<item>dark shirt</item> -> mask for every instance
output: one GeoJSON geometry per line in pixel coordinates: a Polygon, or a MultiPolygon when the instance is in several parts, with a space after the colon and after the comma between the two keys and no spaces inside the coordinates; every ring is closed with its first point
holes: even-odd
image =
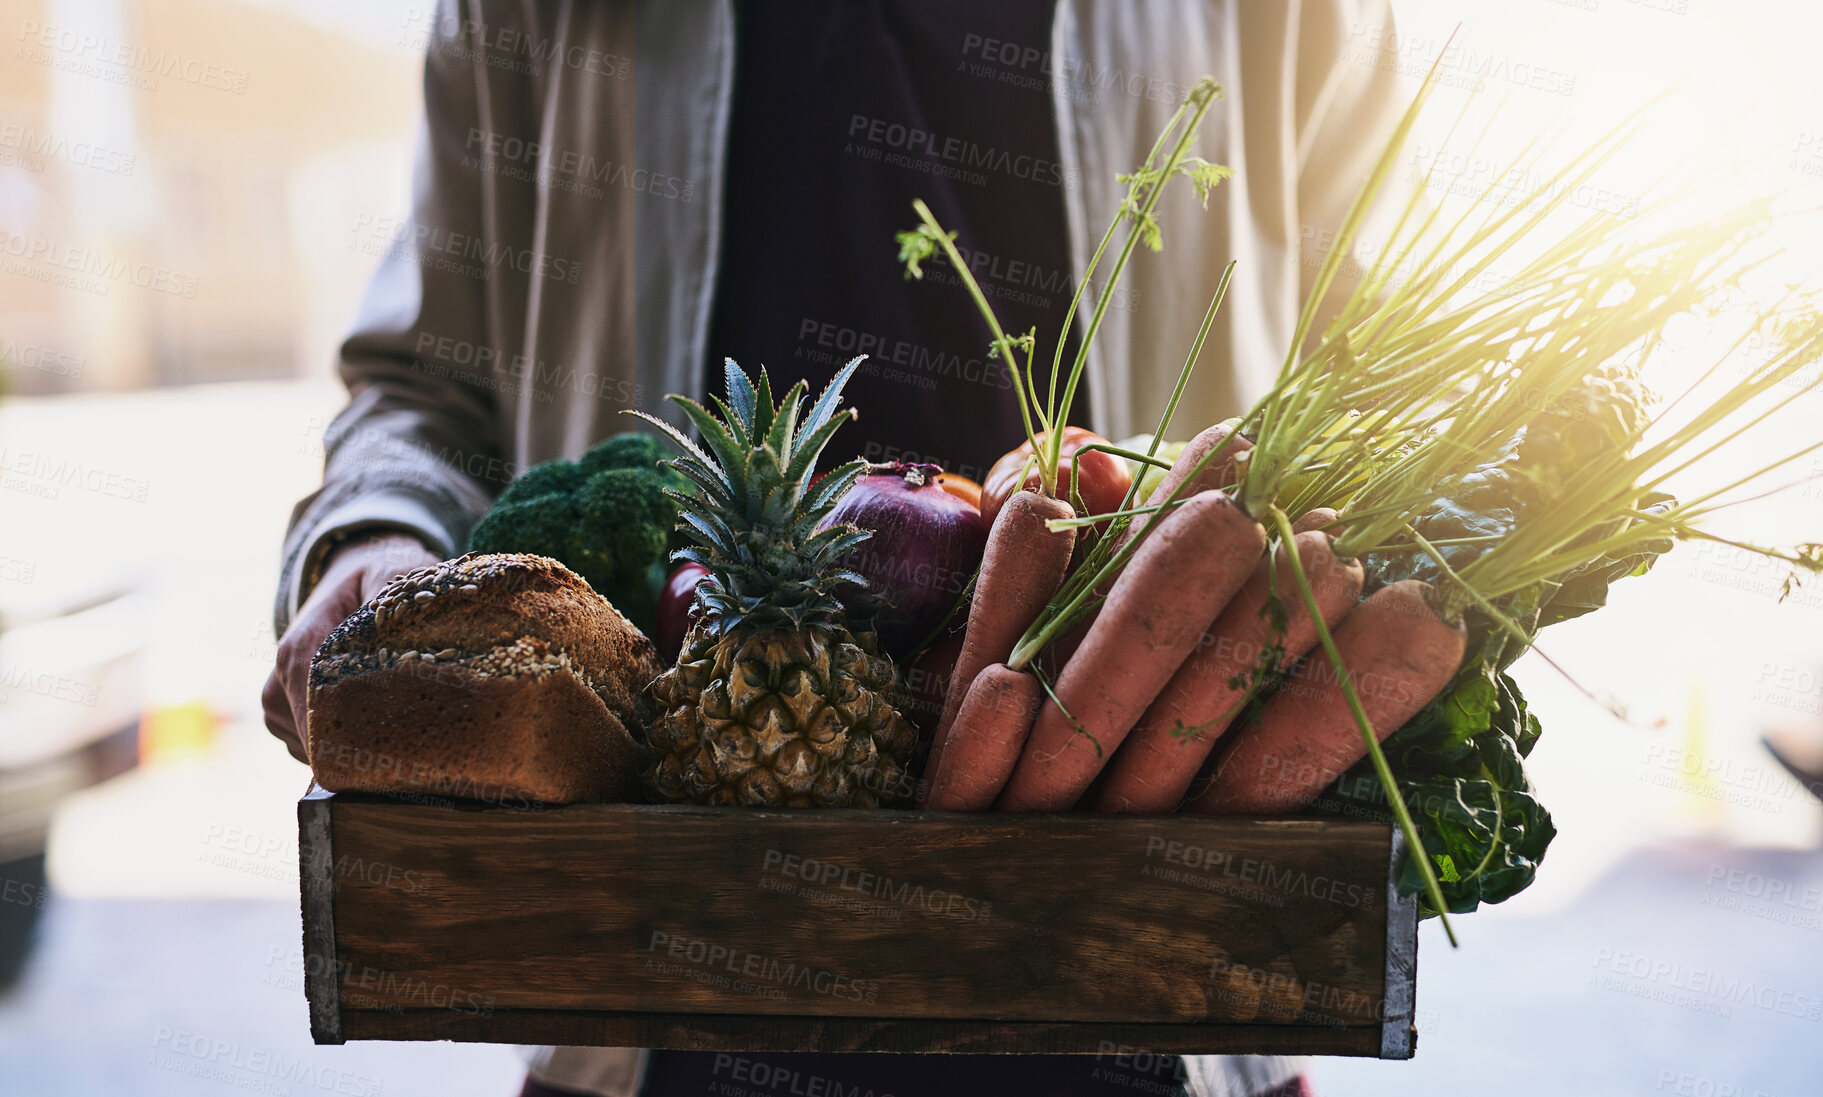
{"type": "MultiPolygon", "coordinates": [[[[795,0],[740,5],[720,266],[711,329],[707,390],[722,391],[722,358],[767,369],[776,393],[800,378],[815,392],[856,353],[871,356],[846,391],[861,416],[831,443],[831,458],[928,459],[975,479],[1024,436],[1016,396],[1006,366],[986,355],[991,332],[947,263],[928,264],[923,282],[904,281],[893,234],[918,223],[910,201],[922,197],[950,231],[1010,336],[1038,329],[1039,385],[1044,385],[1072,289],[1052,99],[1025,47],[1044,49],[1050,40],[1052,0],[984,4],[967,0],[795,0]]],[[[902,1097],[1026,1094],[1042,1097],[1173,1093],[1182,1071],[1175,1057],[1161,1057],[1136,1074],[1123,1056],[717,1055],[657,1050],[652,1055],[643,1097],[704,1097],[742,1090],[757,1097],[817,1092],[902,1097]]],[[[1078,391],[1072,421],[1087,422],[1087,391],[1078,391]]]]}
{"type": "MultiPolygon", "coordinates": [[[[970,0],[792,0],[740,5],[720,263],[708,348],[707,391],[721,393],[723,357],[768,370],[776,393],[801,378],[816,392],[850,357],[870,355],[846,392],[861,417],[832,441],[830,459],[926,459],[978,480],[997,457],[1024,439],[1013,381],[1003,361],[987,358],[991,332],[948,263],[927,264],[923,282],[904,280],[893,234],[919,223],[910,202],[921,197],[951,232],[1009,336],[1038,329],[1038,381],[1044,385],[1073,289],[1055,122],[1040,65],[1021,51],[1049,45],[1052,0],[984,4],[970,0]]],[[[1087,423],[1085,384],[1076,398],[1072,422],[1087,423]]]]}

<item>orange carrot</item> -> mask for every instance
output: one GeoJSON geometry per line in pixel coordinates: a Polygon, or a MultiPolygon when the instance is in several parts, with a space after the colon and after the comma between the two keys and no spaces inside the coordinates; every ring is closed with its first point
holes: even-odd
{"type": "Polygon", "coordinates": [[[1044,706],[1000,803],[1006,810],[1066,810],[1077,801],[1213,620],[1243,584],[1265,546],[1264,530],[1221,492],[1205,491],[1192,496],[1166,515],[1140,545],[1114,583],[1098,617],[1056,684],[1055,697],[1044,706]]]}
{"type": "MultiPolygon", "coordinates": [[[[1292,527],[1295,533],[1302,533],[1313,530],[1323,530],[1337,522],[1339,515],[1335,509],[1327,507],[1318,507],[1307,511],[1294,522],[1292,527]]],[[[1332,529],[1328,531],[1333,535],[1338,531],[1332,529]]]]}
{"type": "MultiPolygon", "coordinates": [[[[1220,448],[1234,428],[1231,423],[1219,423],[1202,431],[1191,440],[1144,502],[1148,505],[1162,505],[1178,487],[1195,474],[1194,480],[1178,497],[1181,501],[1200,491],[1230,487],[1236,480],[1235,463],[1238,456],[1253,447],[1244,437],[1234,437],[1224,448],[1220,448]],[[1196,472],[1196,464],[1217,448],[1221,449],[1200,472],[1196,472]]],[[[1082,616],[1071,628],[1047,647],[1045,658],[1061,666],[1086,635],[1099,613],[1099,604],[1082,616]]],[[[1113,548],[1116,554],[1157,516],[1148,516],[1131,522],[1113,548]]],[[[1096,598],[1105,599],[1112,582],[1105,582],[1095,590],[1096,598]]]]}
{"type": "Polygon", "coordinates": [[[1020,639],[1064,581],[1075,542],[1074,530],[1054,532],[1046,528],[1047,520],[1072,518],[1074,512],[1068,502],[1026,491],[1017,492],[1000,511],[991,527],[970,607],[963,648],[950,675],[943,710],[925,772],[934,773],[962,703],[977,674],[992,664],[1005,662],[1020,639]]]}
{"type": "MultiPolygon", "coordinates": [[[[1235,731],[1231,749],[1218,761],[1212,781],[1190,804],[1191,811],[1208,814],[1260,815],[1296,812],[1367,754],[1367,746],[1353,717],[1338,675],[1327,658],[1318,654],[1307,663],[1305,671],[1266,700],[1258,723],[1235,731]]],[[[1433,699],[1452,680],[1465,651],[1466,633],[1460,624],[1443,621],[1430,606],[1431,586],[1418,580],[1403,580],[1380,589],[1357,606],[1333,633],[1335,644],[1376,737],[1383,740],[1433,699]]]]}
{"type": "Polygon", "coordinates": [[[1201,491],[1230,487],[1237,481],[1236,460],[1243,453],[1252,449],[1252,444],[1243,437],[1233,437],[1234,423],[1223,422],[1204,429],[1188,443],[1146,501],[1149,505],[1162,503],[1190,476],[1200,461],[1213,451],[1220,450],[1195,476],[1194,481],[1179,496],[1180,500],[1201,491]]]}
{"type": "Polygon", "coordinates": [[[930,775],[923,806],[931,810],[982,811],[988,809],[1015,765],[1043,700],[1040,684],[1032,674],[1012,671],[998,662],[980,671],[969,688],[940,761],[927,769],[930,775]]]}
{"type": "MultiPolygon", "coordinates": [[[[1212,748],[1259,687],[1267,670],[1285,670],[1317,644],[1317,634],[1297,585],[1290,558],[1281,547],[1271,569],[1262,558],[1243,587],[1223,611],[1117,751],[1097,797],[1097,811],[1167,813],[1177,809],[1212,748]]],[[[1328,535],[1312,530],[1297,535],[1298,554],[1327,625],[1333,626],[1355,607],[1364,581],[1361,563],[1336,557],[1328,535]]]]}

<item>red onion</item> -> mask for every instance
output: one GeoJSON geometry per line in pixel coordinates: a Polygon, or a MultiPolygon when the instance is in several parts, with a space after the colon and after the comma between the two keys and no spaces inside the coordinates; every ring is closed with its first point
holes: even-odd
{"type": "Polygon", "coordinates": [[[936,479],[942,468],[933,464],[892,463],[870,466],[827,517],[823,524],[853,523],[875,535],[848,555],[843,562],[868,580],[870,589],[887,603],[875,619],[882,647],[891,655],[902,656],[930,633],[950,610],[981,563],[987,532],[977,508],[940,487],[936,479]]]}
{"type": "Polygon", "coordinates": [[[668,664],[676,660],[690,625],[689,614],[694,602],[694,596],[697,584],[708,575],[708,569],[694,562],[684,562],[673,570],[660,594],[657,609],[654,639],[662,661],[668,664]]]}

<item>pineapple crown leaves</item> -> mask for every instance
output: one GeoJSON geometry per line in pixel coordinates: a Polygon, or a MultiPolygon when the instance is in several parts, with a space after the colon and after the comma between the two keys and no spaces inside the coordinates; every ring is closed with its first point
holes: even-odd
{"type": "Polygon", "coordinates": [[[866,463],[858,460],[839,466],[813,482],[815,463],[837,430],[857,414],[840,406],[842,390],[865,356],[847,362],[805,412],[806,385],[796,382],[775,403],[769,378],[762,368],[756,382],[732,360],[726,361],[726,399],[711,397],[714,411],[681,395],[670,395],[699,433],[700,443],[670,424],[648,414],[634,412],[668,436],[683,453],[667,463],[691,483],[690,492],[667,492],[680,503],[679,527],[695,544],[674,552],[673,559],[694,561],[708,568],[712,576],[698,587],[698,599],[712,623],[728,624],[751,618],[798,627],[842,612],[831,590],[842,583],[866,584],[860,576],[835,561],[872,535],[848,523],[819,528],[830,511],[863,472],[866,463]]]}

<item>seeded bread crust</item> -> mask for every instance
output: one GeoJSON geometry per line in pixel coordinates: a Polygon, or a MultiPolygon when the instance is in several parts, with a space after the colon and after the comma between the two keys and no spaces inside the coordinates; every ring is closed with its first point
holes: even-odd
{"type": "Polygon", "coordinates": [[[637,789],[638,751],[634,735],[650,714],[646,686],[660,671],[654,645],[591,587],[557,560],[524,554],[472,554],[400,575],[329,634],[311,663],[307,745],[317,782],[328,790],[421,793],[505,803],[632,799],[637,789]]]}

